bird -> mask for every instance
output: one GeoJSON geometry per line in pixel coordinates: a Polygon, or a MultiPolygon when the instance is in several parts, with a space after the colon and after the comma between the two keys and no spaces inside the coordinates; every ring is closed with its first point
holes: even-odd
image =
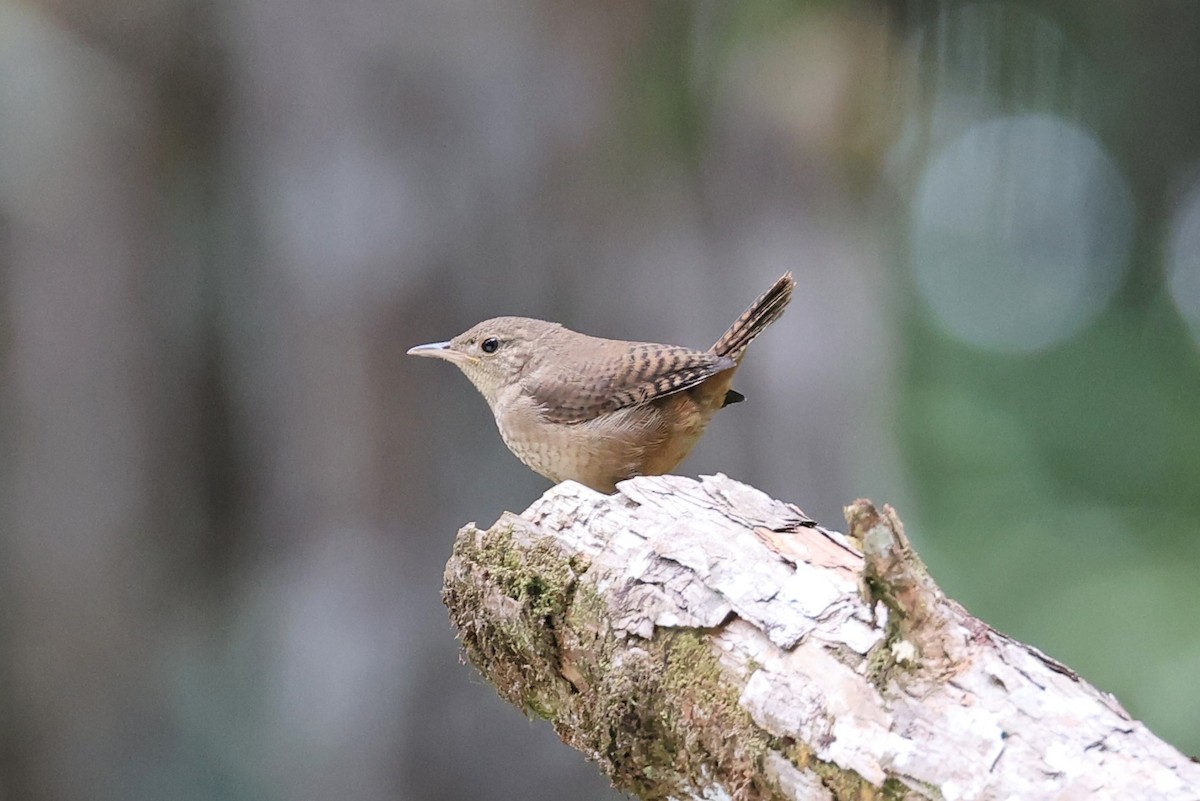
{"type": "Polygon", "coordinates": [[[437,358],[456,365],[488,402],[505,445],[528,467],[555,483],[571,480],[610,495],[618,482],[640,475],[660,475],[672,472],[688,455],[718,410],[745,399],[730,385],[750,343],[785,311],[796,285],[790,271],[775,281],[706,351],[671,345],[600,338],[570,330],[561,324],[532,318],[506,316],[485,320],[449,340],[416,346],[407,351],[408,355],[437,358]]]}

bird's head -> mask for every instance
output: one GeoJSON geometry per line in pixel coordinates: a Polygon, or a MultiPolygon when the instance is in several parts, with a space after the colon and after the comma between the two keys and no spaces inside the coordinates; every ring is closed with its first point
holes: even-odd
{"type": "Polygon", "coordinates": [[[500,317],[483,321],[448,341],[417,346],[406,351],[410,355],[440,358],[456,365],[471,381],[491,406],[502,389],[520,380],[527,366],[539,351],[538,340],[551,331],[560,330],[562,325],[529,318],[513,317],[500,317]]]}

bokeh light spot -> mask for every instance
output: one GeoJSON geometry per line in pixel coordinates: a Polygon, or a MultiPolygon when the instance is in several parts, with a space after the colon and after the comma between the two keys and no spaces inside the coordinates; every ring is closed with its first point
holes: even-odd
{"type": "Polygon", "coordinates": [[[1102,310],[1120,284],[1129,259],[1134,207],[1126,182],[1091,132],[1051,115],[1033,114],[1000,118],[973,126],[936,155],[923,173],[913,198],[910,233],[912,262],[918,290],[938,325],[953,337],[985,349],[1004,352],[1032,352],[1058,343],[1076,333],[1102,310]]]}
{"type": "Polygon", "coordinates": [[[1180,313],[1188,324],[1194,341],[1200,347],[1200,179],[1197,179],[1186,193],[1174,214],[1170,226],[1166,257],[1167,283],[1170,296],[1180,313]]]}

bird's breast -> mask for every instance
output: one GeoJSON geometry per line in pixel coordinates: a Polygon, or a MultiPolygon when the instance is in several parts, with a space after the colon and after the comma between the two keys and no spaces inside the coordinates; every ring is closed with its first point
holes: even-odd
{"type": "Polygon", "coordinates": [[[666,435],[665,422],[659,410],[651,404],[626,408],[582,422],[566,423],[547,420],[533,401],[525,397],[504,405],[497,405],[495,417],[500,433],[508,448],[528,467],[555,482],[573,480],[603,492],[613,492],[616,482],[642,473],[647,453],[660,447],[666,435]]]}

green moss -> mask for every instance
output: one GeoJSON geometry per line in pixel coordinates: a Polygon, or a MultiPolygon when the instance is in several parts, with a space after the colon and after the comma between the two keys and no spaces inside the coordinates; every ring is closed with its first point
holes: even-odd
{"type": "MultiPolygon", "coordinates": [[[[879,797],[887,801],[902,801],[913,797],[913,789],[896,778],[889,778],[884,783],[879,797]]],[[[922,797],[935,801],[942,801],[943,796],[935,785],[924,782],[915,782],[921,787],[922,797]]]]}
{"type": "MultiPolygon", "coordinates": [[[[867,679],[884,695],[890,685],[908,671],[918,671],[920,667],[919,660],[897,660],[895,646],[904,641],[908,627],[906,623],[907,608],[895,597],[894,589],[880,578],[868,575],[864,580],[867,591],[866,601],[871,604],[882,601],[888,609],[888,618],[886,636],[875,644],[867,656],[867,679]]],[[[916,645],[912,654],[916,655],[916,645]]]]}
{"type": "Polygon", "coordinates": [[[762,760],[768,749],[769,736],[757,727],[738,703],[740,689],[727,680],[704,633],[690,630],[659,630],[642,648],[621,650],[622,664],[601,676],[592,693],[580,700],[585,712],[580,726],[564,733],[572,744],[594,754],[617,787],[645,799],[660,799],[687,794],[715,781],[734,789],[738,799],[771,799],[781,797],[775,788],[761,786],[762,760]]]}
{"type": "Polygon", "coordinates": [[[865,801],[883,800],[907,797],[907,788],[891,779],[887,780],[882,787],[876,787],[855,771],[840,767],[834,763],[819,759],[810,747],[803,743],[792,741],[787,746],[778,748],[796,767],[816,774],[824,785],[838,801],[860,800],[865,801]],[[889,795],[896,789],[891,784],[898,785],[903,792],[898,796],[889,795]]]}
{"type": "Polygon", "coordinates": [[[815,760],[810,767],[821,779],[823,785],[833,794],[834,798],[839,800],[860,799],[867,801],[877,798],[878,788],[863,779],[857,772],[839,767],[831,763],[815,760]]]}
{"type": "Polygon", "coordinates": [[[565,556],[553,541],[548,539],[533,546],[514,547],[514,532],[512,526],[484,532],[469,527],[460,532],[446,573],[443,596],[468,658],[479,668],[505,699],[529,713],[544,718],[554,718],[573,690],[558,671],[556,628],[571,602],[582,561],[565,556]]]}

